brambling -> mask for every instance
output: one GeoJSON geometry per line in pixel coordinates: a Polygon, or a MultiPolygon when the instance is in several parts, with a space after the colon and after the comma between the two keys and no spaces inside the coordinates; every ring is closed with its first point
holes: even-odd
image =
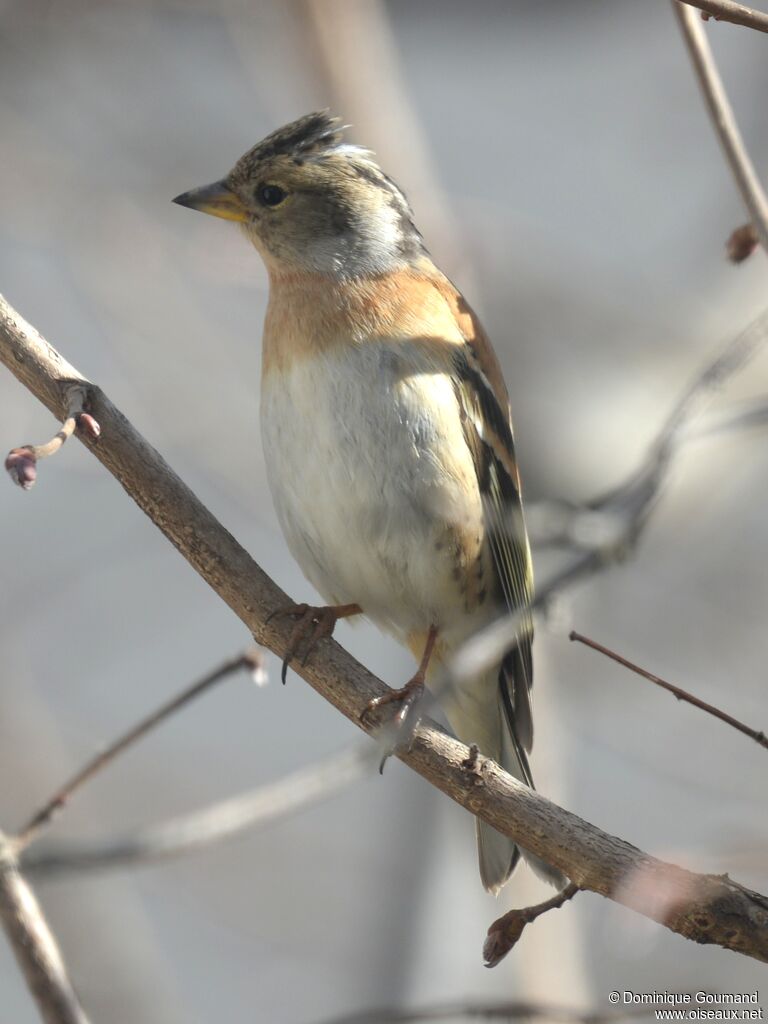
{"type": "MultiPolygon", "coordinates": [[[[398,702],[401,720],[425,684],[468,636],[502,613],[526,607],[532,592],[531,560],[524,520],[507,393],[499,364],[482,326],[465,299],[431,261],[404,193],[378,166],[369,150],[344,142],[339,121],[322,112],[310,114],[274,132],[244,155],[224,179],[175,197],[176,203],[238,223],[266,263],[270,285],[262,352],[261,429],[270,489],[289,548],[310,582],[329,604],[325,607],[291,606],[297,621],[288,657],[305,641],[308,650],[342,618],[362,614],[409,646],[420,666],[406,686],[371,704],[398,702]]],[[[533,786],[527,755],[532,746],[532,627],[526,623],[515,646],[499,664],[450,697],[445,712],[459,739],[473,744],[527,785],[533,786]]],[[[496,893],[508,879],[521,854],[513,841],[478,819],[477,834],[481,879],[486,889],[496,893]]],[[[554,884],[564,884],[559,872],[526,853],[536,871],[554,884]]]]}

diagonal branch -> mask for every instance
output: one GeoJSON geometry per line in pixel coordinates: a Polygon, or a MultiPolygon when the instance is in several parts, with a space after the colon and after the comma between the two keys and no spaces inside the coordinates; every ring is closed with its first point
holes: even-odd
{"type": "MultiPolygon", "coordinates": [[[[723,876],[696,874],[653,857],[564,810],[509,776],[492,761],[479,755],[473,770],[467,771],[468,749],[427,718],[415,732],[411,750],[398,752],[400,759],[461,805],[563,872],[580,888],[592,890],[621,903],[694,941],[717,944],[768,963],[768,899],[723,876]]],[[[63,417],[66,387],[77,380],[86,387],[93,412],[103,430],[97,446],[88,438],[81,439],[196,570],[243,621],[259,642],[281,656],[285,654],[290,626],[269,615],[288,603],[284,594],[205,507],[98,387],[87,381],[2,299],[0,299],[0,360],[59,418],[63,417]]],[[[300,675],[356,725],[370,700],[386,693],[386,686],[332,640],[324,640],[306,665],[297,666],[300,675]]]]}
{"type": "Polygon", "coordinates": [[[543,500],[527,509],[533,546],[571,548],[592,552],[602,561],[616,561],[636,543],[666,482],[673,459],[683,445],[696,438],[729,430],[764,424],[768,418],[768,404],[764,397],[746,400],[709,415],[700,423],[695,418],[714,391],[723,387],[728,380],[747,366],[764,348],[768,339],[768,312],[764,311],[738,335],[730,340],[694,376],[675,403],[650,445],[640,467],[617,486],[581,505],[576,506],[543,500]]]}
{"type": "Polygon", "coordinates": [[[764,748],[768,748],[768,739],[764,732],[754,729],[729,715],[723,711],[643,668],[601,644],[575,631],[571,631],[569,639],[583,644],[604,655],[674,695],[677,699],[686,702],[715,717],[751,738],[764,748]]]}
{"type": "Polygon", "coordinates": [[[213,686],[241,669],[248,669],[253,672],[261,668],[261,655],[257,648],[252,648],[226,661],[200,679],[147,716],[91,759],[63,784],[27,822],[13,840],[16,851],[20,852],[36,839],[41,831],[48,825],[76,791],[123,752],[142,738],[168,718],[213,686]]]}

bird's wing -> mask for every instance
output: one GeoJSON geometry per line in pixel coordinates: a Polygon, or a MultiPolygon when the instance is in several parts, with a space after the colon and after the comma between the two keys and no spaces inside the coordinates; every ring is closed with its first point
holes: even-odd
{"type": "MultiPolygon", "coordinates": [[[[459,292],[447,282],[440,288],[451,305],[465,343],[457,348],[454,357],[454,382],[466,440],[472,454],[484,508],[494,572],[499,596],[513,613],[529,604],[533,590],[532,564],[524,518],[508,396],[496,355],[478,319],[459,292]]],[[[503,706],[514,737],[526,751],[530,751],[533,737],[531,706],[533,625],[530,614],[525,614],[517,645],[504,659],[499,676],[503,706]]]]}

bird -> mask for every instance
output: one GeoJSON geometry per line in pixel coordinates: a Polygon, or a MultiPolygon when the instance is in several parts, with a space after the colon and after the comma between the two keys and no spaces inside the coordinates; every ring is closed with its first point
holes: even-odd
{"type": "MultiPolygon", "coordinates": [[[[304,658],[340,619],[362,615],[412,650],[419,667],[406,685],[370,702],[365,715],[390,702],[401,725],[431,680],[470,636],[502,614],[523,612],[516,643],[495,666],[449,694],[444,713],[457,736],[533,788],[528,756],[533,742],[531,601],[533,582],[508,394],[497,357],[475,312],[431,258],[404,192],[379,166],[372,151],[345,140],[345,126],[327,111],[317,111],[277,129],[243,155],[224,178],[178,195],[173,202],[236,223],[261,256],[269,277],[269,298],[263,329],[260,422],[267,477],[279,522],[291,553],[326,606],[292,605],[283,611],[296,621],[283,668],[304,643],[304,658]]],[[[540,877],[561,889],[566,882],[561,873],[476,817],[480,877],[485,890],[497,894],[523,855],[540,877]]]]}

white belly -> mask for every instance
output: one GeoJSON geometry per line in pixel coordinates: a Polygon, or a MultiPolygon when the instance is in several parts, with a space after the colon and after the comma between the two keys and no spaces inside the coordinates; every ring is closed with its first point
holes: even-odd
{"type": "Polygon", "coordinates": [[[464,438],[450,377],[426,365],[417,373],[407,372],[393,345],[379,342],[337,352],[324,353],[283,373],[268,376],[262,385],[262,435],[268,474],[277,513],[290,548],[308,579],[328,603],[358,603],[369,617],[401,638],[434,624],[443,629],[465,614],[457,580],[455,555],[446,539],[451,530],[482,532],[482,511],[474,470],[464,438]]]}

